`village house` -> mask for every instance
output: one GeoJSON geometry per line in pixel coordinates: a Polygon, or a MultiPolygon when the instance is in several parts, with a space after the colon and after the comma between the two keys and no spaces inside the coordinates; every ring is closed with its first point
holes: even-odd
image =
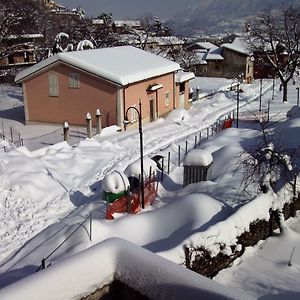
{"type": "Polygon", "coordinates": [[[20,67],[26,65],[32,65],[36,63],[36,53],[37,49],[36,44],[40,42],[44,38],[43,34],[23,34],[19,35],[10,35],[5,37],[2,42],[6,49],[11,49],[6,52],[8,53],[0,59],[0,68],[5,69],[13,67],[20,67]]]}
{"type": "MultiPolygon", "coordinates": [[[[18,83],[22,83],[24,96],[25,118],[27,124],[38,123],[62,123],[67,120],[70,124],[85,125],[87,112],[94,114],[98,108],[101,112],[103,127],[117,125],[122,128],[126,110],[131,106],[138,107],[140,101],[142,106],[142,116],[143,122],[149,122],[166,115],[176,108],[190,108],[191,100],[189,96],[189,80],[194,77],[193,73],[180,72],[180,66],[174,62],[131,46],[123,46],[90,50],[59,53],[42,61],[18,74],[14,80],[18,83]]],[[[135,110],[131,109],[130,114],[130,120],[133,124],[138,119],[135,110]]]]}
{"type": "Polygon", "coordinates": [[[142,30],[142,25],[141,27],[140,21],[136,20],[115,20],[114,22],[113,20],[112,28],[115,33],[124,33],[124,34],[133,32],[131,31],[133,30],[142,30]]]}
{"type": "Polygon", "coordinates": [[[223,44],[219,47],[211,42],[197,42],[189,45],[188,49],[194,52],[198,59],[198,60],[191,69],[195,72],[196,76],[234,78],[241,76],[247,83],[251,83],[254,77],[254,60],[251,54],[240,37],[236,37],[232,42],[223,44]]]}

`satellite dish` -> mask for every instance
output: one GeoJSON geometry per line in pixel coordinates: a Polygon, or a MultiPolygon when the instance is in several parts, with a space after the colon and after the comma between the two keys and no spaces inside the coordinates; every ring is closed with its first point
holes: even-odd
{"type": "Polygon", "coordinates": [[[255,60],[254,56],[251,56],[250,59],[252,62],[255,60]]]}

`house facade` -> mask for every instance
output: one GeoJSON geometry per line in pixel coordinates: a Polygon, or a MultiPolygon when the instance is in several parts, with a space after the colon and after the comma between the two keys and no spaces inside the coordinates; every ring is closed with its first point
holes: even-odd
{"type": "Polygon", "coordinates": [[[190,47],[199,58],[199,63],[195,67],[196,76],[217,77],[231,78],[233,79],[242,76],[247,83],[251,83],[254,78],[254,56],[249,52],[242,38],[236,37],[233,42],[223,44],[219,47],[209,42],[200,42],[192,44],[190,47]],[[203,63],[204,60],[206,64],[203,63]]]}
{"type": "MultiPolygon", "coordinates": [[[[140,101],[142,105],[142,116],[143,122],[149,122],[166,115],[172,110],[180,106],[190,107],[188,93],[184,99],[179,97],[180,84],[182,89],[185,84],[184,90],[188,90],[188,83],[190,76],[186,76],[177,83],[176,74],[180,69],[178,64],[158,56],[130,46],[61,53],[55,55],[23,71],[16,76],[15,81],[23,84],[23,89],[26,123],[53,123],[60,124],[67,120],[69,124],[86,125],[85,117],[88,112],[93,115],[99,108],[101,112],[102,127],[117,125],[122,128],[127,108],[132,106],[137,108],[140,101]]],[[[129,119],[133,124],[138,120],[135,110],[131,109],[129,119]]]]}

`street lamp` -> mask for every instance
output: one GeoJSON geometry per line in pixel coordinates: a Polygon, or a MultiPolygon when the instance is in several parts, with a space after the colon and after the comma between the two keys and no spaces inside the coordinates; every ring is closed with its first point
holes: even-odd
{"type": "Polygon", "coordinates": [[[140,183],[141,191],[142,209],[144,209],[144,176],[143,157],[143,140],[142,123],[142,119],[141,102],[139,102],[139,109],[133,106],[128,107],[125,114],[125,118],[123,122],[125,126],[129,124],[130,122],[128,118],[128,111],[131,109],[135,110],[137,112],[138,116],[139,127],[138,127],[140,138],[140,155],[141,165],[140,163],[141,171],[140,183]]]}
{"type": "Polygon", "coordinates": [[[263,110],[262,109],[262,83],[263,79],[261,76],[260,81],[260,90],[259,105],[259,111],[263,110]]]}
{"type": "Polygon", "coordinates": [[[237,128],[238,128],[239,116],[239,103],[240,87],[240,83],[242,83],[243,79],[243,73],[239,75],[237,79],[237,109],[236,107],[237,112],[236,123],[237,128]]]}

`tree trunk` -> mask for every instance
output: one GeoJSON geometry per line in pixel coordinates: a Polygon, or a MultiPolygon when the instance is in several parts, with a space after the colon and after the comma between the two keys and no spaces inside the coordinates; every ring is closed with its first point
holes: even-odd
{"type": "Polygon", "coordinates": [[[287,102],[287,96],[288,82],[286,81],[282,81],[283,95],[283,102],[287,102]]]}

